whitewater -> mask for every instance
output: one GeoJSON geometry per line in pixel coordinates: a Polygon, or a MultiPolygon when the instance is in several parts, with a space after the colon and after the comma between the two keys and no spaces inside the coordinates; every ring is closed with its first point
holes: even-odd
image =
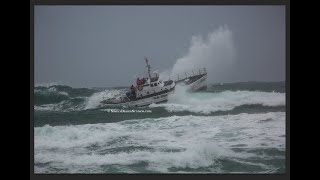
{"type": "Polygon", "coordinates": [[[98,104],[104,98],[115,97],[126,91],[126,88],[74,88],[65,85],[39,86],[35,87],[34,126],[34,167],[35,173],[168,173],[281,173],[285,171],[285,89],[284,82],[271,83],[251,82],[249,83],[237,83],[210,85],[206,91],[191,93],[178,86],[175,93],[170,95],[167,103],[155,104],[140,108],[114,107],[99,108],[98,104]],[[111,113],[109,109],[140,110],[148,110],[152,113],[111,113]]]}

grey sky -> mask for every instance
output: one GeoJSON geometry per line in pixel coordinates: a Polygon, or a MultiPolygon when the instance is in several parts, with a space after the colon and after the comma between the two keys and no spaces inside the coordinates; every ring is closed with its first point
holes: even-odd
{"type": "MultiPolygon", "coordinates": [[[[201,36],[206,37],[211,32],[215,31],[222,26],[227,26],[232,33],[232,40],[235,51],[234,60],[231,67],[218,73],[210,72],[214,78],[209,79],[209,83],[224,82],[253,81],[285,81],[285,6],[35,6],[34,33],[35,43],[35,84],[43,83],[60,82],[76,87],[99,87],[128,86],[134,81],[134,75],[143,74],[145,65],[144,56],[149,57],[152,68],[162,71],[172,68],[178,59],[187,55],[189,50],[192,36],[201,36]]],[[[212,61],[212,65],[219,69],[216,65],[212,61]]]]}

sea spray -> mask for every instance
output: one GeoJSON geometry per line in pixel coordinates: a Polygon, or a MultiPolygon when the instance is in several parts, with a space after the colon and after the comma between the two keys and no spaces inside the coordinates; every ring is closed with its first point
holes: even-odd
{"type": "Polygon", "coordinates": [[[186,55],[178,59],[177,60],[172,69],[165,70],[160,74],[164,77],[170,77],[177,80],[177,75],[184,76],[186,71],[190,75],[192,71],[197,74],[199,69],[203,69],[205,67],[208,73],[208,82],[218,82],[225,81],[229,74],[235,59],[236,50],[235,50],[232,31],[226,25],[220,27],[212,32],[211,32],[205,37],[198,35],[192,37],[189,49],[186,55]]]}

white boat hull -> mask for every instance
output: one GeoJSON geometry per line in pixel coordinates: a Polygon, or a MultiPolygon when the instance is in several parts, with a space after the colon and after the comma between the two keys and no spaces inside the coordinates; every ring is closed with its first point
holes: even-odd
{"type": "Polygon", "coordinates": [[[196,91],[203,90],[207,88],[207,83],[206,78],[207,80],[207,75],[205,75],[199,79],[191,84],[188,85],[188,89],[192,91],[196,91]]]}
{"type": "Polygon", "coordinates": [[[150,97],[137,100],[133,101],[129,101],[122,103],[110,104],[104,103],[106,104],[101,104],[100,108],[101,107],[112,106],[120,106],[137,107],[146,106],[154,103],[155,104],[163,102],[166,102],[168,99],[168,95],[174,92],[174,90],[171,90],[171,91],[158,95],[150,97]]]}
{"type": "Polygon", "coordinates": [[[140,100],[127,102],[127,106],[136,106],[134,107],[146,106],[154,103],[155,104],[163,102],[166,102],[168,100],[168,96],[169,94],[174,92],[175,91],[170,91],[170,92],[155,96],[147,98],[142,99],[140,100]]]}

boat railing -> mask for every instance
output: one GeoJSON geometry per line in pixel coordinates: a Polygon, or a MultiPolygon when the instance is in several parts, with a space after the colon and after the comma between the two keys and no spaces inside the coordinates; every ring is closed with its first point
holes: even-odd
{"type": "Polygon", "coordinates": [[[205,67],[203,69],[199,69],[199,71],[198,72],[194,72],[194,70],[191,71],[191,73],[184,72],[184,74],[180,73],[181,74],[176,74],[176,81],[182,81],[188,79],[188,78],[196,76],[201,75],[207,74],[205,67]]]}

